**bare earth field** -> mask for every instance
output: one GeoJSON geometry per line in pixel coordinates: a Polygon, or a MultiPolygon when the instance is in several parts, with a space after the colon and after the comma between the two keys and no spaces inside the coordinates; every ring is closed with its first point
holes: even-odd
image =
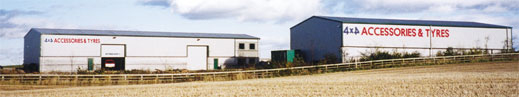
{"type": "Polygon", "coordinates": [[[146,97],[155,96],[504,96],[519,97],[519,62],[502,62],[500,63],[482,63],[460,64],[445,65],[423,66],[367,70],[334,73],[300,76],[260,79],[229,81],[207,82],[195,82],[164,84],[138,85],[98,86],[65,88],[64,86],[24,86],[6,85],[0,86],[0,97],[13,96],[29,97],[34,96],[49,96],[53,97],[60,96],[142,96],[146,97]]]}

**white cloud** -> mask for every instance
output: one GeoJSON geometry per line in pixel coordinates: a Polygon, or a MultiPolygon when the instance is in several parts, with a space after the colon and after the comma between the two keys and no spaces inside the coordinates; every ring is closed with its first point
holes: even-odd
{"type": "Polygon", "coordinates": [[[62,24],[42,18],[34,17],[30,16],[40,15],[41,12],[30,11],[12,10],[4,10],[0,9],[0,65],[5,65],[22,64],[23,56],[23,38],[28,31],[32,28],[38,27],[41,28],[77,28],[77,26],[62,24]]]}
{"type": "MultiPolygon", "coordinates": [[[[458,9],[476,9],[478,10],[485,9],[488,11],[496,11],[500,12],[507,11],[513,8],[517,9],[518,7],[519,1],[515,0],[356,0],[348,1],[336,0],[333,2],[326,2],[328,3],[337,3],[334,5],[338,5],[343,3],[345,4],[342,9],[337,11],[346,11],[350,12],[350,10],[354,10],[354,13],[360,13],[383,14],[401,14],[421,12],[428,11],[454,11],[454,12],[458,9]]],[[[325,6],[328,7],[338,7],[336,6],[325,6]]],[[[324,4],[329,5],[331,4],[324,4]]]]}
{"type": "Polygon", "coordinates": [[[309,17],[315,14],[318,14],[321,9],[320,0],[175,0],[171,2],[171,6],[174,13],[179,14],[189,19],[210,19],[227,18],[236,19],[242,21],[270,21],[281,22],[293,20],[301,20],[309,17]]]}
{"type": "Polygon", "coordinates": [[[14,25],[13,27],[8,27],[0,28],[0,37],[9,38],[19,38],[24,37],[25,34],[32,28],[77,28],[77,26],[71,25],[61,24],[47,20],[47,19],[38,18],[20,17],[12,17],[5,22],[9,22],[7,23],[14,25]]]}
{"type": "Polygon", "coordinates": [[[499,4],[494,4],[496,5],[492,5],[483,9],[484,12],[504,12],[508,11],[508,9],[499,4]]]}
{"type": "Polygon", "coordinates": [[[426,10],[426,12],[442,13],[451,13],[457,10],[457,8],[453,6],[445,5],[441,5],[439,6],[430,6],[429,9],[426,10]]]}
{"type": "Polygon", "coordinates": [[[0,9],[0,38],[21,38],[31,29],[29,28],[37,27],[52,28],[56,27],[75,28],[75,27],[69,25],[59,24],[55,22],[49,21],[47,19],[41,18],[29,17],[32,16],[41,15],[42,13],[43,12],[33,11],[13,10],[6,10],[0,9]]]}
{"type": "Polygon", "coordinates": [[[136,3],[143,5],[157,6],[161,7],[166,8],[170,6],[170,0],[140,0],[140,1],[136,3]]]}

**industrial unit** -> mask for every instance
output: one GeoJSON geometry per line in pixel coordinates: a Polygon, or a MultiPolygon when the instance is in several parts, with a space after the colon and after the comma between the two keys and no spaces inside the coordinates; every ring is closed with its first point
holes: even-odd
{"type": "Polygon", "coordinates": [[[290,48],[301,51],[306,61],[314,61],[322,59],[325,54],[332,54],[338,57],[340,62],[345,62],[358,59],[362,53],[372,52],[375,50],[380,50],[404,52],[418,52],[423,56],[434,56],[439,51],[443,51],[448,48],[452,48],[456,50],[465,50],[478,48],[488,51],[488,53],[497,53],[503,50],[512,49],[512,27],[474,22],[452,21],[415,20],[378,19],[322,16],[313,16],[290,28],[290,48]]]}
{"type": "Polygon", "coordinates": [[[163,32],[127,31],[101,30],[63,29],[33,28],[28,32],[24,38],[24,65],[28,66],[35,66],[39,72],[48,72],[52,71],[65,72],[75,72],[78,70],[98,70],[102,69],[107,70],[158,70],[177,69],[200,70],[209,70],[249,64],[254,64],[258,62],[259,38],[244,34],[226,34],[204,33],[163,32]]]}

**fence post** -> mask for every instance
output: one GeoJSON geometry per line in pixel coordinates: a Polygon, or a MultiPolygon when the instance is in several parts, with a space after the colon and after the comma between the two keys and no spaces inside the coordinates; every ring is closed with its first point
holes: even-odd
{"type": "Polygon", "coordinates": [[[42,79],[42,77],[40,73],[38,81],[41,83],[42,79]]]}
{"type": "Polygon", "coordinates": [[[394,60],[392,60],[391,65],[392,66],[394,66],[395,65],[394,60]]]}
{"type": "Polygon", "coordinates": [[[267,78],[270,78],[271,75],[269,74],[268,70],[266,70],[267,78]]]}
{"type": "Polygon", "coordinates": [[[404,66],[405,64],[405,59],[400,59],[402,60],[402,64],[401,62],[400,66],[404,66]]]}
{"type": "Polygon", "coordinates": [[[443,57],[443,59],[442,64],[446,64],[446,57],[443,57]]]}
{"type": "Polygon", "coordinates": [[[277,75],[280,76],[281,76],[281,73],[279,69],[277,70],[276,71],[277,75]]]}
{"type": "Polygon", "coordinates": [[[381,68],[384,68],[385,66],[384,61],[381,61],[381,66],[382,64],[381,68]]]}
{"type": "Polygon", "coordinates": [[[127,79],[127,75],[125,73],[124,78],[125,82],[127,79]]]}
{"type": "Polygon", "coordinates": [[[4,81],[4,76],[2,75],[0,75],[1,76],[1,80],[4,81]]]}
{"type": "Polygon", "coordinates": [[[143,80],[143,75],[140,75],[140,80],[143,80]]]}
{"type": "Polygon", "coordinates": [[[325,73],[329,72],[328,71],[328,66],[325,66],[325,73]]]}
{"type": "Polygon", "coordinates": [[[456,56],[454,56],[453,59],[455,64],[459,62],[456,60],[456,56]]]}
{"type": "Polygon", "coordinates": [[[373,61],[370,61],[370,69],[374,68],[373,67],[373,61]]]}
{"type": "Polygon", "coordinates": [[[357,67],[358,62],[356,60],[355,65],[355,69],[358,69],[358,65],[357,67]]]}

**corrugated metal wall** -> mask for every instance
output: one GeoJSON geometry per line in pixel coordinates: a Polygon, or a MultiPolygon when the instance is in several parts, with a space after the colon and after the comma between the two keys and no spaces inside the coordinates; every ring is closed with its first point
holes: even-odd
{"type": "MultiPolygon", "coordinates": [[[[341,33],[342,23],[323,19],[319,18],[311,18],[297,25],[290,29],[291,33],[290,40],[290,48],[296,50],[300,50],[303,54],[305,60],[307,61],[314,60],[318,60],[322,59],[325,54],[333,54],[337,56],[337,58],[341,59],[340,50],[342,43],[342,35],[341,33]]],[[[340,61],[342,60],[337,60],[340,61]]]]}
{"type": "MultiPolygon", "coordinates": [[[[25,67],[29,67],[29,64],[33,64],[36,66],[39,64],[40,64],[40,57],[39,59],[40,53],[40,46],[41,40],[40,33],[36,32],[31,30],[31,31],[28,32],[24,38],[24,57],[23,64],[25,67]]],[[[38,67],[33,67],[36,69],[38,67]]]]}
{"type": "Polygon", "coordinates": [[[454,48],[456,50],[462,50],[477,49],[488,50],[488,53],[496,53],[503,49],[510,49],[506,40],[510,37],[506,28],[489,28],[467,27],[455,27],[433,26],[400,25],[384,24],[367,24],[345,23],[343,25],[343,32],[346,27],[350,28],[347,30],[355,29],[359,29],[361,33],[356,34],[354,33],[343,33],[343,50],[347,53],[345,57],[346,60],[353,58],[357,58],[361,56],[361,53],[366,53],[373,52],[377,49],[381,51],[387,51],[392,52],[396,51],[401,52],[419,52],[423,56],[435,56],[438,51],[443,51],[450,47],[454,48]],[[388,28],[386,31],[390,28],[409,29],[413,29],[416,34],[415,36],[375,35],[378,33],[387,33],[380,30],[374,30],[369,28],[388,28]],[[439,37],[435,33],[433,37],[427,36],[431,33],[425,31],[430,29],[443,30],[448,30],[448,37],[439,37]],[[363,31],[371,32],[372,35],[362,34],[363,31]],[[422,36],[417,35],[421,32],[422,36]]]}
{"type": "MultiPolygon", "coordinates": [[[[31,56],[40,56],[41,60],[40,68],[40,72],[58,71],[67,72],[74,72],[78,69],[87,69],[87,58],[93,58],[95,67],[96,70],[101,68],[101,45],[125,45],[125,70],[139,69],[142,70],[153,70],[157,69],[161,70],[170,69],[188,69],[187,50],[188,46],[208,46],[208,69],[214,69],[213,61],[215,58],[219,58],[218,65],[235,65],[237,60],[233,59],[240,56],[247,57],[258,57],[258,39],[238,39],[202,38],[183,38],[161,37],[143,37],[121,36],[102,36],[80,35],[41,35],[42,39],[36,39],[38,40],[66,38],[79,39],[87,40],[89,42],[71,43],[41,42],[41,54],[43,55],[28,55],[31,56]],[[240,51],[235,48],[237,43],[252,43],[256,44],[256,49],[252,50],[240,51]],[[99,39],[99,42],[90,42],[89,39],[99,39]]],[[[34,45],[40,45],[37,41],[34,45]]],[[[40,52],[31,52],[34,53],[40,53],[40,52]]]]}

